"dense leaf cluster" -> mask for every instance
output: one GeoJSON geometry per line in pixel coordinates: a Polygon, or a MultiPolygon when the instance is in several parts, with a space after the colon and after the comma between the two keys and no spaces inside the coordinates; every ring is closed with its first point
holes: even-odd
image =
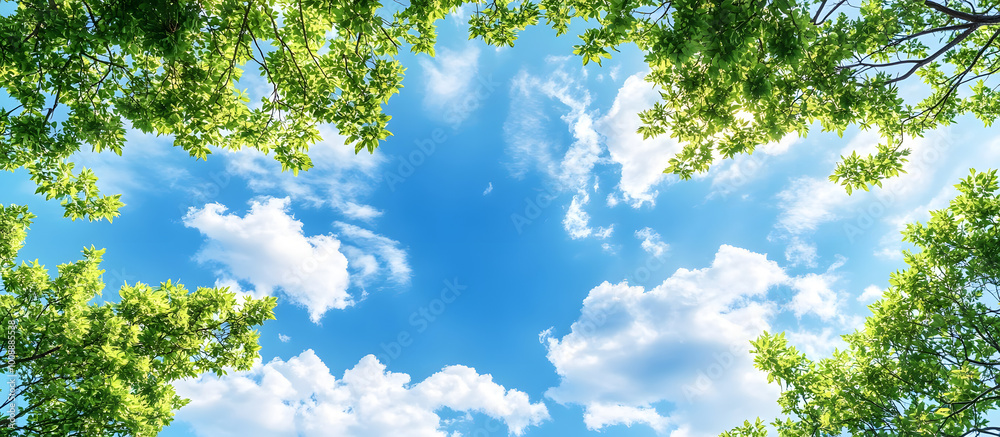
{"type": "Polygon", "coordinates": [[[4,287],[0,300],[3,322],[0,326],[0,351],[5,367],[12,351],[17,384],[14,395],[0,406],[0,435],[39,436],[109,436],[113,435],[154,436],[172,420],[174,411],[189,402],[176,395],[171,382],[211,371],[221,375],[227,367],[246,371],[259,356],[258,332],[253,328],[272,318],[276,298],[250,299],[237,303],[233,293],[224,288],[200,288],[193,292],[169,281],[154,287],[140,283],[122,286],[118,302],[92,303],[105,287],[99,267],[104,250],[85,248],[83,260],[58,266],[58,276],[53,279],[37,261],[16,266],[15,259],[32,216],[23,206],[0,207],[0,278],[4,287]],[[17,427],[8,427],[8,408],[13,399],[18,402],[17,427]]]}
{"type": "MultiPolygon", "coordinates": [[[[779,402],[788,419],[772,422],[780,436],[803,436],[869,435],[874,436],[926,435],[947,436],[998,435],[1000,428],[989,420],[1000,404],[1000,228],[1000,188],[995,171],[972,174],[957,185],[960,195],[945,209],[933,212],[929,222],[907,225],[903,238],[920,250],[903,252],[908,268],[892,274],[883,298],[869,307],[874,314],[866,320],[863,328],[843,337],[848,349],[835,351],[832,357],[814,362],[788,343],[783,334],[765,334],[752,343],[756,367],[767,372],[769,381],[777,381],[783,389],[779,402]]],[[[722,437],[766,436],[766,424],[759,419],[727,432],[722,437]]]]}

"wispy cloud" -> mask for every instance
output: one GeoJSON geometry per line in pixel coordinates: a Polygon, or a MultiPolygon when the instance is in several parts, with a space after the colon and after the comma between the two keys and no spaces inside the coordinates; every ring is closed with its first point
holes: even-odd
{"type": "Polygon", "coordinates": [[[342,222],[335,222],[334,226],[339,230],[339,237],[357,246],[358,250],[348,252],[349,264],[357,266],[361,269],[361,278],[366,278],[375,273],[383,266],[388,270],[388,276],[396,283],[405,284],[410,281],[411,269],[407,261],[407,254],[400,246],[399,242],[377,234],[370,230],[354,225],[342,222]]]}
{"type": "Polygon", "coordinates": [[[478,70],[480,50],[470,41],[463,49],[455,51],[446,49],[439,49],[434,59],[420,58],[419,63],[424,73],[425,92],[423,101],[425,108],[431,110],[430,114],[439,114],[448,120],[442,120],[454,124],[459,123],[469,115],[469,111],[455,111],[449,110],[463,106],[463,101],[470,99],[474,89],[478,70]]]}
{"type": "Polygon", "coordinates": [[[344,144],[344,138],[328,125],[320,125],[319,130],[324,140],[310,147],[309,154],[315,167],[296,176],[288,172],[282,172],[280,164],[256,150],[245,149],[238,152],[225,151],[220,154],[226,161],[228,174],[242,177],[250,189],[260,194],[289,198],[295,201],[316,207],[329,207],[343,214],[346,218],[369,221],[380,216],[382,212],[370,205],[365,204],[363,199],[370,195],[379,184],[386,158],[383,154],[354,153],[353,147],[344,144]]]}
{"type": "Polygon", "coordinates": [[[613,224],[607,227],[599,227],[595,229],[590,226],[590,216],[583,208],[589,201],[589,195],[585,192],[581,192],[573,197],[562,224],[572,239],[578,239],[593,236],[599,239],[605,239],[611,236],[614,228],[613,224]]]}

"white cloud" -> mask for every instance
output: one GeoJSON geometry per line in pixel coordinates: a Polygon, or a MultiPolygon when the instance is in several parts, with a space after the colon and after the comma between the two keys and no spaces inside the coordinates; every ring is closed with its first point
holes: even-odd
{"type": "MultiPolygon", "coordinates": [[[[475,45],[469,43],[461,50],[455,51],[442,48],[438,50],[434,58],[421,57],[419,63],[424,72],[426,91],[424,95],[424,106],[436,113],[444,114],[444,110],[457,107],[467,97],[472,93],[478,68],[480,51],[475,45]]],[[[462,118],[468,115],[467,111],[462,113],[462,118]]],[[[459,122],[463,120],[448,120],[452,122],[459,122]]],[[[459,113],[455,113],[448,116],[453,116],[459,113]]]]}
{"type": "Polygon", "coordinates": [[[513,435],[522,435],[528,428],[550,418],[543,402],[531,403],[526,393],[496,384],[490,375],[479,375],[475,369],[459,365],[446,367],[417,384],[411,384],[409,374],[389,372],[372,354],[365,356],[338,380],[312,350],[307,350],[287,361],[276,358],[265,365],[258,361],[250,371],[233,373],[220,377],[208,374],[174,383],[178,394],[192,402],[179,410],[176,417],[192,426],[198,436],[224,437],[229,436],[330,436],[357,437],[380,436],[421,437],[447,437],[446,425],[436,412],[445,409],[469,413],[481,413],[503,422],[513,435]]]}
{"type": "Polygon", "coordinates": [[[238,281],[230,277],[226,276],[227,277],[217,278],[215,282],[215,287],[218,288],[227,287],[233,294],[234,292],[238,306],[245,296],[256,298],[263,296],[263,294],[258,295],[256,290],[246,290],[240,285],[238,281]]]}
{"type": "Polygon", "coordinates": [[[588,236],[593,232],[589,225],[589,215],[582,209],[582,205],[588,201],[590,197],[585,194],[574,196],[570,206],[563,221],[564,227],[571,237],[575,239],[583,238],[588,236]]]}
{"type": "Polygon", "coordinates": [[[365,277],[375,273],[380,269],[380,265],[376,259],[381,260],[388,270],[389,277],[397,283],[404,284],[409,282],[411,269],[407,261],[406,252],[400,248],[400,243],[358,226],[338,221],[334,224],[340,232],[339,236],[355,244],[358,248],[347,253],[350,265],[359,267],[365,277]]]}
{"type": "Polygon", "coordinates": [[[792,181],[790,186],[778,194],[780,212],[777,226],[791,234],[800,234],[810,231],[814,231],[820,224],[831,221],[839,217],[842,211],[850,204],[857,201],[858,197],[849,196],[845,191],[844,187],[829,180],[809,177],[800,177],[792,181]]]}
{"type": "Polygon", "coordinates": [[[636,238],[641,240],[641,248],[655,257],[660,257],[669,250],[669,244],[662,242],[660,234],[648,227],[636,231],[635,234],[636,238]]]}
{"type": "Polygon", "coordinates": [[[609,77],[614,81],[617,81],[620,75],[621,66],[620,65],[616,65],[611,69],[609,73],[609,77]]]}
{"type": "Polygon", "coordinates": [[[279,340],[284,343],[286,343],[290,341],[291,339],[291,337],[280,333],[278,335],[279,340]]]}
{"type": "Polygon", "coordinates": [[[865,288],[862,294],[858,296],[857,301],[862,302],[873,302],[882,298],[884,290],[876,285],[872,284],[865,288]]]}
{"type": "Polygon", "coordinates": [[[790,262],[792,266],[802,265],[808,267],[815,267],[818,256],[817,249],[815,244],[804,241],[797,236],[793,236],[786,247],[785,254],[786,260],[790,262]]]}
{"type": "Polygon", "coordinates": [[[468,26],[467,22],[473,12],[475,12],[477,4],[471,3],[466,3],[459,6],[449,13],[451,20],[459,29],[466,29],[468,26]]]}
{"type": "Polygon", "coordinates": [[[515,177],[523,176],[530,169],[538,170],[555,183],[558,191],[575,193],[563,223],[572,238],[584,238],[592,235],[601,238],[607,238],[613,231],[613,225],[596,229],[589,228],[589,216],[581,207],[589,202],[588,189],[599,187],[593,174],[595,167],[606,160],[599,135],[595,128],[594,115],[590,109],[591,96],[578,72],[570,72],[565,67],[567,58],[549,58],[550,63],[558,64],[558,68],[544,79],[522,71],[514,80],[511,90],[511,105],[509,115],[504,125],[504,135],[512,161],[508,166],[515,177]],[[573,138],[572,143],[565,147],[558,146],[558,140],[554,139],[548,126],[547,107],[554,103],[560,111],[565,111],[561,118],[568,128],[573,138]]]}
{"type": "Polygon", "coordinates": [[[777,387],[767,384],[765,375],[753,368],[748,342],[770,326],[768,321],[777,308],[762,299],[771,288],[789,283],[789,278],[777,264],[763,255],[724,245],[719,250],[711,266],[700,270],[680,269],[660,285],[648,291],[638,286],[604,283],[591,290],[584,300],[580,318],[571,326],[569,333],[558,339],[548,330],[540,336],[560,378],[560,384],[548,390],[546,396],[560,403],[571,403],[584,405],[586,425],[591,429],[600,429],[613,424],[644,424],[661,431],[669,425],[693,434],[714,435],[754,416],[772,416],[777,414],[777,387]],[[659,412],[654,405],[661,402],[672,404],[672,410],[659,412]]]}
{"type": "Polygon", "coordinates": [[[219,264],[222,268],[223,276],[232,277],[249,282],[255,287],[255,295],[274,295],[279,287],[292,302],[307,307],[312,321],[317,323],[328,309],[342,309],[352,304],[352,299],[347,290],[349,282],[347,258],[340,252],[341,242],[330,235],[304,236],[300,222],[286,212],[289,202],[288,198],[281,199],[269,198],[261,202],[253,201],[250,210],[244,217],[226,213],[226,207],[218,203],[208,204],[201,209],[191,208],[183,220],[186,227],[196,228],[208,239],[195,257],[199,262],[219,264]]]}
{"type": "Polygon", "coordinates": [[[837,278],[833,273],[817,274],[811,273],[792,280],[792,285],[797,291],[789,305],[794,314],[798,317],[808,314],[813,314],[826,321],[833,319],[839,312],[841,297],[830,288],[837,278]]]}
{"type": "Polygon", "coordinates": [[[599,239],[605,239],[611,236],[613,232],[613,225],[606,227],[600,227],[596,229],[591,228],[589,224],[590,219],[589,214],[581,208],[589,202],[589,195],[582,191],[574,196],[568,209],[563,221],[563,225],[565,229],[569,234],[571,238],[576,239],[584,238],[592,235],[599,239]]]}
{"type": "MultiPolygon", "coordinates": [[[[957,181],[956,170],[966,171],[970,165],[975,165],[990,154],[988,146],[973,146],[981,148],[960,153],[948,153],[948,148],[956,141],[947,129],[929,132],[922,138],[907,138],[903,144],[912,151],[903,165],[904,172],[884,180],[881,187],[872,187],[871,192],[857,191],[849,196],[842,185],[830,181],[826,176],[818,177],[805,176],[793,179],[789,185],[777,195],[780,212],[775,226],[782,234],[778,237],[792,240],[787,250],[791,260],[798,258],[807,263],[813,251],[808,243],[802,243],[799,236],[814,232],[821,224],[841,220],[844,234],[851,243],[866,236],[880,242],[874,253],[896,259],[901,248],[898,231],[907,223],[919,218],[927,218],[927,210],[944,205],[954,192],[950,187],[957,181]],[[875,226],[889,225],[891,231],[880,239],[869,236],[875,226]],[[929,198],[929,188],[944,187],[929,198]]],[[[881,139],[876,131],[862,131],[857,134],[837,153],[837,158],[856,152],[863,157],[874,152],[881,139]]]]}
{"type": "Polygon", "coordinates": [[[647,407],[633,407],[621,405],[609,405],[598,403],[594,403],[587,406],[584,416],[584,423],[588,429],[598,430],[607,426],[620,424],[630,427],[634,424],[645,424],[660,433],[665,432],[669,422],[667,418],[659,415],[655,409],[647,407]]]}
{"type": "Polygon", "coordinates": [[[611,160],[621,166],[621,180],[617,187],[621,192],[623,199],[634,207],[638,207],[647,202],[654,205],[658,191],[654,188],[669,179],[662,171],[669,166],[669,160],[682,150],[682,146],[668,135],[661,135],[651,139],[644,140],[636,131],[641,124],[638,113],[652,107],[659,97],[654,85],[643,80],[644,72],[628,77],[620,89],[609,112],[597,122],[597,129],[605,138],[611,160]]]}
{"type": "Polygon", "coordinates": [[[762,145],[757,148],[758,151],[765,154],[774,156],[784,154],[794,145],[799,142],[800,138],[797,132],[793,132],[786,135],[776,142],[768,143],[762,145]]]}
{"type": "Polygon", "coordinates": [[[504,124],[504,137],[514,161],[509,166],[513,174],[519,177],[533,167],[552,179],[564,190],[584,191],[592,178],[591,172],[600,159],[602,149],[589,108],[591,96],[581,78],[562,67],[566,60],[561,58],[548,58],[560,66],[544,79],[522,71],[515,77],[511,89],[511,105],[509,115],[504,124]],[[561,118],[570,130],[574,140],[569,146],[564,148],[555,146],[547,125],[546,106],[556,102],[560,110],[566,111],[561,118]]]}
{"type": "Polygon", "coordinates": [[[890,232],[881,238],[876,254],[891,259],[902,259],[902,250],[901,233],[907,225],[918,221],[925,222],[930,218],[930,212],[948,207],[952,199],[959,194],[953,183],[949,183],[941,189],[928,201],[899,214],[890,215],[885,218],[885,222],[890,225],[890,232]]]}
{"type": "Polygon", "coordinates": [[[742,154],[728,160],[718,160],[709,171],[712,178],[711,186],[713,191],[710,196],[720,194],[724,196],[729,194],[761,174],[767,172],[769,157],[779,155],[788,151],[790,147],[799,141],[798,134],[793,132],[786,135],[778,142],[769,143],[759,146],[753,155],[742,154]]]}
{"type": "Polygon", "coordinates": [[[345,216],[353,219],[369,221],[382,215],[382,212],[369,205],[360,205],[349,201],[344,203],[342,210],[345,216]]]}
{"type": "Polygon", "coordinates": [[[483,196],[485,196],[489,194],[493,191],[493,186],[492,182],[489,182],[487,187],[483,192],[483,196]]]}
{"type": "Polygon", "coordinates": [[[286,197],[318,207],[325,206],[333,208],[351,219],[370,220],[381,215],[381,211],[363,203],[362,199],[373,191],[381,181],[381,168],[386,161],[385,155],[380,153],[370,154],[366,152],[355,154],[352,146],[344,144],[344,140],[331,125],[319,125],[318,129],[324,140],[311,146],[308,152],[314,167],[295,176],[290,172],[281,172],[281,164],[256,150],[246,149],[236,152],[224,151],[219,154],[224,156],[227,164],[226,173],[217,176],[228,183],[233,175],[243,177],[250,189],[258,193],[286,197]]]}
{"type": "Polygon", "coordinates": [[[810,360],[817,361],[821,359],[831,357],[834,350],[838,348],[844,350],[847,345],[843,340],[840,335],[836,334],[833,329],[826,327],[819,332],[805,331],[807,330],[787,331],[785,332],[788,342],[806,355],[810,360]]]}
{"type": "MultiPolygon", "coordinates": [[[[512,160],[510,168],[515,177],[523,176],[530,168],[539,171],[558,183],[561,190],[575,192],[584,191],[598,165],[612,165],[620,169],[620,179],[613,192],[607,194],[607,204],[612,207],[623,201],[636,208],[645,204],[654,205],[660,187],[677,178],[662,173],[672,159],[683,147],[668,134],[645,140],[635,131],[642,125],[637,113],[652,107],[660,97],[654,85],[643,80],[644,73],[635,74],[625,80],[608,112],[602,116],[591,107],[592,97],[581,74],[567,68],[563,58],[548,58],[548,63],[556,65],[550,75],[543,78],[521,71],[513,81],[509,114],[504,126],[504,135],[512,160]],[[553,134],[549,117],[553,104],[563,113],[561,118],[569,128],[574,140],[568,147],[560,147],[561,139],[553,134]]],[[[761,154],[782,154],[799,139],[793,134],[778,142],[760,147],[761,154]]],[[[730,179],[747,170],[735,164],[727,169],[730,179]]],[[[726,177],[716,180],[720,184],[726,177]]],[[[578,196],[577,207],[581,204],[578,196]]]]}

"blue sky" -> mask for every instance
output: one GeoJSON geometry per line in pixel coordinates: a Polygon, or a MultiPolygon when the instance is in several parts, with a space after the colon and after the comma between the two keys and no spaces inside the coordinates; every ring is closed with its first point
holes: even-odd
{"type": "Polygon", "coordinates": [[[777,388],[752,366],[748,343],[763,330],[785,331],[795,345],[817,358],[830,353],[841,335],[859,327],[892,271],[903,267],[899,231],[905,223],[924,219],[955,195],[954,184],[970,170],[998,166],[997,133],[971,118],[909,142],[914,151],[905,175],[886,182],[883,189],[851,196],[826,179],[845,150],[873,151],[878,135],[852,128],[842,137],[815,129],[806,139],[790,137],[753,155],[719,163],[708,173],[686,182],[660,173],[679,146],[667,137],[644,141],[635,132],[638,112],[655,101],[656,93],[642,78],[645,66],[638,51],[625,50],[599,68],[572,57],[573,36],[557,38],[544,28],[524,31],[516,48],[498,50],[471,40],[453,17],[443,23],[436,57],[404,55],[405,87],[387,106],[394,135],[372,155],[356,155],[329,126],[311,154],[317,167],[295,178],[258,153],[217,151],[206,161],[195,161],[164,139],[130,131],[123,157],[80,153],[76,161],[95,170],[105,193],[124,193],[122,216],[113,223],[68,221],[57,203],[40,199],[24,171],[0,174],[1,203],[27,204],[37,216],[20,257],[50,266],[77,260],[84,246],[105,247],[105,298],[113,300],[122,281],[156,283],[170,279],[192,287],[221,285],[256,296],[277,295],[276,319],[261,326],[262,361],[251,371],[176,382],[178,393],[192,399],[162,436],[503,436],[607,435],[611,436],[714,435],[754,416],[777,416],[777,388]]]}

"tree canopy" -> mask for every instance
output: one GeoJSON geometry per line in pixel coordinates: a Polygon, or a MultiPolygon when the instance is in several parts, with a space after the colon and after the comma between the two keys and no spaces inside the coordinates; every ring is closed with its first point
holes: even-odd
{"type": "MultiPolygon", "coordinates": [[[[903,237],[919,250],[903,252],[908,269],[893,273],[882,299],[869,306],[873,314],[858,331],[843,337],[848,349],[835,351],[831,357],[813,361],[788,343],[783,334],[764,334],[753,343],[755,366],[767,373],[769,382],[777,381],[783,390],[778,403],[789,418],[772,422],[781,436],[877,435],[881,436],[912,435],[964,436],[1000,434],[1000,428],[986,416],[1000,405],[1000,249],[997,219],[1000,215],[1000,198],[996,170],[972,174],[956,186],[960,193],[945,210],[933,211],[927,224],[908,224],[903,237]]],[[[760,419],[724,433],[723,437],[766,436],[766,424],[760,419]]]]}
{"type": "Polygon", "coordinates": [[[14,263],[33,216],[23,206],[0,206],[0,273],[4,293],[0,295],[0,310],[5,316],[0,328],[0,348],[6,364],[12,357],[17,382],[13,394],[0,407],[0,435],[41,436],[88,436],[107,435],[154,436],[172,420],[173,411],[189,402],[176,395],[171,382],[210,371],[223,375],[228,367],[247,371],[258,356],[258,332],[253,328],[272,318],[275,298],[235,300],[233,293],[224,288],[199,288],[192,293],[169,280],[154,287],[140,283],[123,285],[118,302],[93,303],[92,299],[100,295],[104,286],[99,266],[104,251],[92,247],[83,250],[83,260],[58,266],[59,275],[52,279],[40,263],[14,263]],[[16,427],[8,427],[10,403],[17,401],[16,427]]]}
{"type": "MultiPolygon", "coordinates": [[[[403,47],[433,56],[437,22],[469,0],[393,2],[384,7],[380,1],[242,0],[19,0],[16,11],[0,18],[0,85],[18,105],[0,110],[0,164],[5,170],[28,169],[41,194],[62,200],[69,218],[113,218],[122,204],[119,197],[99,194],[92,171],[75,172],[68,158],[83,146],[121,154],[126,128],[172,136],[174,145],[204,159],[212,146],[233,149],[248,147],[270,154],[292,173],[312,167],[307,148],[320,139],[317,124],[331,122],[357,151],[372,151],[390,134],[383,106],[401,87],[404,68],[395,57],[403,47]],[[249,68],[271,85],[271,93],[253,103],[238,81],[249,68]]],[[[926,0],[869,0],[856,7],[843,0],[712,0],[498,1],[475,5],[469,20],[470,37],[498,46],[513,46],[521,29],[543,22],[562,35],[576,17],[587,21],[575,51],[586,63],[610,57],[618,48],[632,43],[642,51],[651,70],[646,79],[658,86],[662,100],[641,114],[643,136],[672,135],[686,145],[666,170],[686,178],[706,169],[717,157],[730,158],[794,132],[804,136],[812,124],[841,133],[851,124],[878,130],[884,139],[874,156],[846,156],[831,177],[851,189],[865,189],[900,171],[908,153],[903,141],[970,112],[990,124],[1000,109],[991,75],[997,71],[997,1],[942,3],[926,0]],[[920,78],[933,90],[927,98],[905,104],[897,84],[912,77],[920,78]]]]}

